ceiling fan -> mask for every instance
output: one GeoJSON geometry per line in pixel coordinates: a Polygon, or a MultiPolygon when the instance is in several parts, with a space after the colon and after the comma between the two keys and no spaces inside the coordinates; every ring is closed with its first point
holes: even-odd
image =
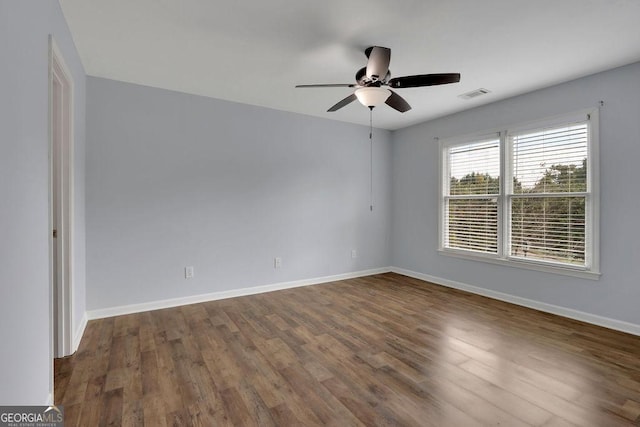
{"type": "Polygon", "coordinates": [[[415,75],[392,78],[389,69],[391,50],[385,47],[373,46],[364,50],[368,60],[367,65],[359,70],[355,76],[356,84],[321,84],[297,85],[296,88],[341,87],[357,88],[353,93],[340,101],[326,111],[334,112],[358,99],[363,105],[372,109],[377,106],[385,103],[399,112],[404,113],[412,108],[407,101],[391,89],[382,88],[385,86],[396,89],[438,85],[460,82],[460,73],[430,74],[415,75]]]}

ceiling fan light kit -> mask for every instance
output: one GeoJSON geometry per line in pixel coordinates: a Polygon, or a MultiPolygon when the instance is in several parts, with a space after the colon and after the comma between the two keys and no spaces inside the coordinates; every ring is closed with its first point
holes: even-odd
{"type": "Polygon", "coordinates": [[[391,94],[390,90],[379,87],[371,86],[373,87],[363,87],[356,90],[355,94],[358,100],[362,105],[366,107],[373,108],[382,105],[389,98],[391,94]]]}
{"type": "Polygon", "coordinates": [[[343,87],[357,88],[354,92],[331,107],[327,112],[333,112],[338,110],[358,99],[361,104],[371,109],[384,103],[402,113],[410,110],[411,106],[399,95],[394,91],[381,87],[385,86],[396,89],[419,87],[456,83],[460,81],[460,73],[426,74],[391,78],[391,74],[389,69],[391,50],[385,47],[373,46],[364,50],[368,60],[366,66],[357,71],[355,78],[356,84],[323,84],[297,85],[296,88],[343,87]]]}

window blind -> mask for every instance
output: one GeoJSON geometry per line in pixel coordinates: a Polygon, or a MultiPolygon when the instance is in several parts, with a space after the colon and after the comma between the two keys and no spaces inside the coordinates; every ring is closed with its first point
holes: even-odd
{"type": "Polygon", "coordinates": [[[457,248],[492,253],[497,253],[498,222],[497,215],[498,210],[497,199],[450,199],[448,205],[448,223],[449,227],[447,235],[447,246],[451,248],[457,248]]]}
{"type": "Polygon", "coordinates": [[[512,152],[512,173],[513,177],[510,213],[510,256],[581,265],[585,265],[585,230],[587,187],[588,138],[589,132],[587,122],[511,135],[510,140],[512,152]]]}
{"type": "Polygon", "coordinates": [[[489,140],[474,142],[453,146],[448,151],[448,168],[447,172],[448,190],[445,199],[446,220],[445,247],[469,250],[495,254],[498,250],[498,201],[496,197],[500,192],[500,142],[498,138],[489,140]]]}
{"type": "Polygon", "coordinates": [[[568,126],[512,135],[511,140],[513,156],[514,193],[543,193],[566,192],[586,192],[588,127],[587,122],[568,126]]]}

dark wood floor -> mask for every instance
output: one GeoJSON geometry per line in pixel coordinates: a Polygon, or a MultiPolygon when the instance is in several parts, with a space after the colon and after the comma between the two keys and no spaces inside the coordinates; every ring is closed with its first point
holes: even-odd
{"type": "Polygon", "coordinates": [[[640,425],[640,338],[389,273],[375,276],[270,293],[91,321],[75,356],[55,362],[55,402],[65,405],[66,426],[131,425],[161,426],[274,425],[396,425],[451,426],[493,425],[508,426],[601,426],[640,425]]]}

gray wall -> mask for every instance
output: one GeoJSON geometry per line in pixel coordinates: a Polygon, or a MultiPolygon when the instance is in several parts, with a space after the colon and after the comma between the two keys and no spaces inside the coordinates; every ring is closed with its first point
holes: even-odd
{"type": "Polygon", "coordinates": [[[394,266],[409,270],[512,295],[640,325],[640,228],[637,223],[640,210],[640,200],[637,183],[640,154],[640,63],[623,67],[411,127],[393,133],[392,168],[394,172],[392,187],[392,261],[394,266]],[[606,102],[600,113],[601,233],[601,279],[595,281],[447,257],[438,254],[438,170],[439,148],[434,139],[467,134],[597,106],[600,100],[606,102]]]}
{"type": "Polygon", "coordinates": [[[48,190],[49,186],[48,135],[48,35],[53,35],[73,75],[75,82],[75,222],[75,277],[73,326],[75,331],[85,310],[85,265],[84,202],[85,74],[57,1],[2,1],[0,5],[0,125],[2,154],[0,158],[0,235],[2,239],[0,246],[0,334],[2,342],[0,353],[0,403],[4,405],[13,404],[44,404],[50,392],[53,356],[50,351],[49,217],[48,190]]]}
{"type": "Polygon", "coordinates": [[[339,274],[387,266],[389,261],[390,197],[390,132],[374,131],[375,210],[369,211],[369,128],[98,78],[87,78],[87,278],[87,308],[91,310],[339,274]],[[184,266],[194,265],[196,278],[184,280],[184,266]],[[282,256],[283,268],[274,269],[273,257],[282,256]],[[351,259],[351,249],[358,250],[358,258],[351,259]]]}

